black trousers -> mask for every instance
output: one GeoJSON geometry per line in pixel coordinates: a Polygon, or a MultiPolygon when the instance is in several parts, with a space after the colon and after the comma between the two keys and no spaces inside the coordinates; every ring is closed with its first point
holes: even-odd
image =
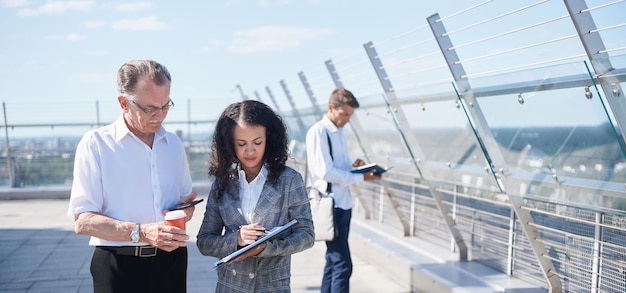
{"type": "Polygon", "coordinates": [[[147,292],[153,293],[157,292],[178,293],[186,293],[186,284],[188,253],[186,247],[181,247],[169,253],[162,250],[158,250],[157,255],[152,257],[142,257],[123,255],[119,255],[115,252],[98,247],[95,248],[91,263],[91,272],[93,279],[94,293],[121,293],[126,292],[130,293],[147,292]]]}

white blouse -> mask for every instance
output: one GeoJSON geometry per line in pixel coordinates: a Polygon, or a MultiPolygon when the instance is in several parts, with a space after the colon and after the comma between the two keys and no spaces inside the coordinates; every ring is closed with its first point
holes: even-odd
{"type": "Polygon", "coordinates": [[[259,219],[253,219],[254,212],[267,177],[268,172],[264,165],[255,179],[248,183],[246,179],[246,175],[244,170],[239,170],[238,175],[239,173],[240,191],[241,207],[242,213],[246,219],[249,224],[258,223],[259,219]]]}

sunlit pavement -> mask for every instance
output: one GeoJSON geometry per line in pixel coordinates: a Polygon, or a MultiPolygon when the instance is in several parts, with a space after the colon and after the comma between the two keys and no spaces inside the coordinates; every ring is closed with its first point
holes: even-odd
{"type": "MultiPolygon", "coordinates": [[[[31,200],[0,200],[0,292],[52,292],[56,293],[75,292],[92,292],[92,284],[89,266],[93,248],[88,245],[88,237],[74,234],[72,220],[66,216],[68,201],[64,199],[33,199],[31,200]]],[[[217,276],[211,266],[215,259],[201,255],[194,242],[201,222],[205,202],[197,206],[194,218],[187,225],[191,240],[189,244],[188,292],[214,292],[217,276]]],[[[292,256],[292,292],[318,292],[324,263],[325,244],[317,241],[313,248],[292,256]]],[[[351,280],[351,292],[407,292],[400,285],[387,278],[378,269],[353,255],[354,271],[351,280]]]]}

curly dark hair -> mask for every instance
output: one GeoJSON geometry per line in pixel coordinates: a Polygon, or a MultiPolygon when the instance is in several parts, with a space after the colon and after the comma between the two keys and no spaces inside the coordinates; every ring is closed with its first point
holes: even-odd
{"type": "Polygon", "coordinates": [[[249,125],[266,127],[266,142],[263,160],[268,172],[267,183],[275,183],[284,169],[288,156],[288,139],[285,124],[281,117],[274,112],[270,107],[263,103],[255,100],[246,100],[231,104],[222,113],[216,124],[211,147],[212,151],[208,171],[208,176],[215,176],[217,198],[221,197],[225,190],[229,189],[237,177],[237,166],[239,162],[236,156],[233,134],[235,125],[241,121],[249,125]]]}

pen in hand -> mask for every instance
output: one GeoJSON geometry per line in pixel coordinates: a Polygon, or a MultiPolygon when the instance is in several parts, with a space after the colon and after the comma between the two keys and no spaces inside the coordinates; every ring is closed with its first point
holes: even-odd
{"type": "Polygon", "coordinates": [[[242,246],[242,247],[255,242],[259,238],[265,236],[265,227],[262,226],[255,223],[252,224],[244,225],[240,227],[238,235],[238,246],[242,246]]]}
{"type": "Polygon", "coordinates": [[[272,229],[268,230],[264,230],[265,235],[271,234],[272,233],[279,229],[281,227],[273,227],[272,229]]]}

